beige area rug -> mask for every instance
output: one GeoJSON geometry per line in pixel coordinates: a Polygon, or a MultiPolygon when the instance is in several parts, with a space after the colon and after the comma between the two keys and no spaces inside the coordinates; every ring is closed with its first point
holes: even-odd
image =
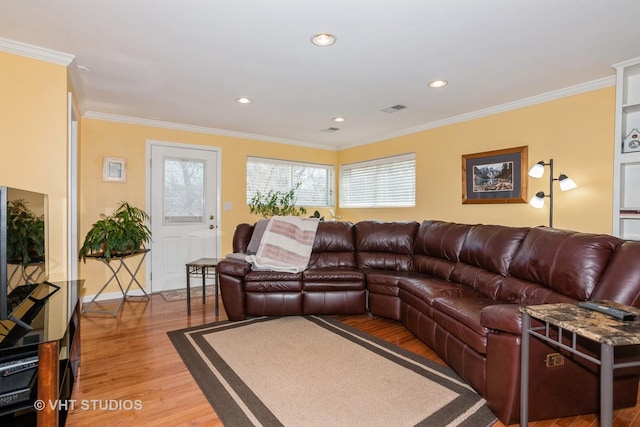
{"type": "MultiPolygon", "coordinates": [[[[161,291],[160,293],[164,300],[168,302],[186,300],[187,296],[187,292],[185,287],[185,289],[180,289],[165,291],[161,291]]],[[[202,285],[194,285],[192,282],[191,287],[191,299],[198,298],[202,298],[202,285]]],[[[215,288],[213,285],[205,286],[206,296],[214,296],[215,292],[215,288]]]]}
{"type": "Polygon", "coordinates": [[[198,327],[168,332],[169,337],[194,378],[224,424],[228,426],[415,426],[490,426],[497,419],[486,406],[486,402],[448,368],[378,339],[328,317],[304,317],[259,318],[236,322],[218,322],[198,327]]]}

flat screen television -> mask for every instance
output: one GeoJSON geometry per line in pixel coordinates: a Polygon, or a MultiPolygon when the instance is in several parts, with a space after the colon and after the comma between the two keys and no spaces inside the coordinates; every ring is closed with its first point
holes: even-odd
{"type": "Polygon", "coordinates": [[[17,336],[29,331],[31,322],[39,312],[48,298],[60,288],[48,282],[49,274],[47,254],[48,232],[48,199],[46,194],[0,186],[0,343],[10,336],[17,336]]]}

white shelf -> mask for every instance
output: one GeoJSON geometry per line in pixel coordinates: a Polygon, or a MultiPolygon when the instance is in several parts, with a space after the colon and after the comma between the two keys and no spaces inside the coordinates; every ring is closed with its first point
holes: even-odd
{"type": "Polygon", "coordinates": [[[636,103],[632,104],[627,104],[622,106],[622,108],[623,112],[628,114],[640,112],[640,103],[636,103]]]}
{"type": "Polygon", "coordinates": [[[627,240],[640,240],[640,213],[624,213],[620,210],[640,210],[640,151],[634,152],[623,152],[624,140],[634,128],[640,129],[640,57],[613,66],[616,70],[616,104],[614,161],[613,234],[627,240]]]}

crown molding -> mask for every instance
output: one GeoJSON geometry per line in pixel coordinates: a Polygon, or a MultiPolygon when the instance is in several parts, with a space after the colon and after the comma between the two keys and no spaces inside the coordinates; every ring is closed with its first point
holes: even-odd
{"type": "Polygon", "coordinates": [[[373,140],[364,141],[360,143],[339,146],[338,149],[340,150],[387,140],[420,132],[488,116],[518,109],[571,96],[596,90],[615,85],[616,80],[616,76],[611,76],[584,83],[530,97],[476,111],[455,116],[409,128],[396,132],[387,134],[373,140]]]}
{"type": "Polygon", "coordinates": [[[223,136],[267,142],[306,147],[332,151],[337,151],[338,147],[331,145],[292,140],[262,135],[232,131],[222,129],[191,125],[148,119],[90,111],[86,111],[82,116],[84,118],[102,120],[130,124],[163,128],[182,131],[223,136]]]}
{"type": "Polygon", "coordinates": [[[615,85],[615,76],[603,78],[534,96],[476,111],[455,116],[409,128],[396,132],[384,135],[374,139],[352,144],[338,146],[279,138],[262,135],[232,131],[221,129],[190,125],[140,118],[88,111],[83,114],[84,118],[94,119],[177,130],[222,136],[313,148],[332,151],[336,151],[388,140],[437,128],[480,118],[496,114],[523,108],[534,105],[596,90],[615,85]]]}
{"type": "Polygon", "coordinates": [[[68,66],[75,59],[74,55],[69,54],[37,46],[15,41],[0,37],[0,50],[9,53],[19,55],[60,65],[68,66]]]}

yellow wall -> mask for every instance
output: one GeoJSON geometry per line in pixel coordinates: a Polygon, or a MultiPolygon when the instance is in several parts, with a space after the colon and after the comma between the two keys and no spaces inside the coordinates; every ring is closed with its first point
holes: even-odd
{"type": "MultiPolygon", "coordinates": [[[[555,159],[555,175],[566,173],[580,185],[577,189],[562,194],[555,183],[555,227],[589,232],[611,233],[612,174],[613,152],[614,88],[610,87],[549,102],[376,143],[338,151],[323,150],[243,139],[92,119],[82,119],[81,151],[80,240],[101,213],[110,213],[119,201],[124,200],[145,209],[146,140],[151,140],[220,147],[222,159],[221,184],[221,202],[232,202],[233,211],[222,211],[221,225],[222,255],[230,252],[233,232],[237,223],[257,221],[258,217],[249,213],[245,198],[246,180],[246,159],[249,155],[333,164],[347,163],[409,152],[416,152],[417,176],[416,207],[395,209],[338,209],[344,220],[357,221],[365,219],[408,220],[438,219],[468,223],[486,223],[526,226],[545,225],[548,220],[548,207],[537,211],[525,203],[513,204],[462,205],[461,200],[461,155],[526,145],[529,149],[529,166],[540,160],[555,159]],[[128,162],[127,182],[123,184],[102,182],[102,163],[104,157],[125,157],[128,162]]],[[[80,276],[86,279],[87,295],[93,294],[108,277],[108,271],[98,263],[88,262],[81,266],[80,276]]],[[[548,191],[548,178],[538,180],[529,179],[529,196],[538,190],[548,191]]],[[[329,209],[322,209],[321,213],[326,216],[329,209]]]]}
{"type": "MultiPolygon", "coordinates": [[[[249,155],[328,164],[336,164],[337,152],[207,134],[92,119],[83,119],[81,128],[80,171],[81,190],[80,201],[79,236],[82,242],[88,230],[101,214],[109,214],[122,199],[146,211],[146,145],[148,140],[217,147],[221,148],[221,202],[232,202],[232,211],[222,211],[220,227],[223,256],[231,251],[233,233],[237,224],[243,222],[254,222],[260,217],[250,214],[246,202],[246,159],[249,155]],[[102,166],[104,157],[127,158],[127,183],[102,182],[102,166]]],[[[86,279],[86,295],[94,295],[109,276],[107,269],[99,263],[89,261],[80,265],[80,276],[86,279]]],[[[118,289],[114,287],[104,291],[110,292],[118,289]]],[[[141,270],[140,277],[144,277],[145,271],[141,270]]]]}
{"type": "Polygon", "coordinates": [[[11,54],[0,52],[0,143],[2,147],[2,154],[0,158],[0,184],[37,192],[46,193],[49,197],[49,230],[48,257],[51,280],[66,280],[67,252],[66,236],[67,230],[66,196],[67,184],[67,71],[65,66],[49,63],[11,54]]]}
{"type": "MultiPolygon", "coordinates": [[[[554,227],[589,232],[612,233],[613,144],[614,128],[615,92],[613,86],[540,104],[372,144],[343,150],[338,153],[339,163],[347,163],[409,152],[416,152],[416,207],[397,209],[342,209],[338,212],[347,220],[356,221],[367,219],[398,220],[403,219],[438,219],[467,223],[484,223],[526,226],[548,225],[548,198],[544,209],[535,209],[526,204],[461,204],[462,187],[461,155],[528,145],[529,167],[540,160],[554,159],[554,176],[565,173],[578,184],[579,188],[566,192],[559,191],[558,183],[554,183],[554,227]]],[[[547,166],[544,179],[528,179],[529,197],[541,190],[548,194],[549,170],[547,166]]]]}

